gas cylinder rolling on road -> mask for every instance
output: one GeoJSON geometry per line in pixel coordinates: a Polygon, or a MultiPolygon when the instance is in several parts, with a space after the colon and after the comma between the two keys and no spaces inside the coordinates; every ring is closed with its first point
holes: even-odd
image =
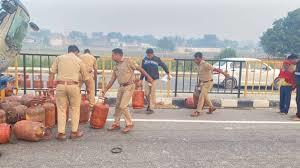
{"type": "Polygon", "coordinates": [[[13,131],[17,139],[18,139],[35,142],[39,141],[43,139],[44,139],[45,131],[45,127],[43,123],[30,121],[26,120],[22,120],[22,121],[17,122],[13,128],[13,131]]]}
{"type": "Polygon", "coordinates": [[[140,80],[136,80],[135,83],[135,90],[132,97],[132,105],[133,109],[140,109],[144,108],[144,97],[145,95],[143,90],[142,89],[141,81],[140,80]]]}
{"type": "Polygon", "coordinates": [[[90,123],[91,127],[96,129],[100,129],[104,127],[107,119],[107,117],[109,110],[109,105],[107,103],[107,98],[101,97],[100,96],[98,101],[94,106],[93,111],[90,119],[90,123]]]}
{"type": "Polygon", "coordinates": [[[9,124],[3,123],[1,124],[0,125],[0,144],[4,144],[9,143],[11,135],[11,126],[9,124]]]}

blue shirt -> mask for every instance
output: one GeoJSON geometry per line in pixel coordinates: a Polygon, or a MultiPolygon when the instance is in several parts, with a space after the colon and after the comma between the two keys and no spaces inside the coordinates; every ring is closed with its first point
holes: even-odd
{"type": "MultiPolygon", "coordinates": [[[[168,68],[164,62],[162,62],[160,58],[156,56],[153,56],[152,60],[147,57],[144,58],[142,62],[142,68],[150,75],[152,79],[156,80],[159,79],[159,69],[158,71],[159,66],[163,68],[164,71],[168,74],[169,74],[169,72],[168,68]]],[[[144,77],[142,74],[140,78],[142,81],[144,78],[144,77]]]]}

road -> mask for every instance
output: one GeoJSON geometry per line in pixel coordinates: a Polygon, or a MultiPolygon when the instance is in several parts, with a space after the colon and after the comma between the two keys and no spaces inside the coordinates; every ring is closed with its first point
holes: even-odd
{"type": "MultiPolygon", "coordinates": [[[[97,168],[101,167],[106,168],[198,168],[221,168],[225,167],[234,168],[246,168],[250,167],[257,168],[289,168],[299,167],[300,163],[300,147],[299,133],[300,123],[291,121],[288,116],[282,116],[277,113],[275,109],[242,110],[222,109],[212,115],[204,114],[198,118],[190,118],[189,115],[192,110],[182,109],[176,110],[158,110],[154,115],[146,115],[141,111],[135,111],[133,114],[136,120],[134,131],[127,135],[117,132],[108,132],[105,130],[92,130],[86,125],[81,125],[81,129],[85,132],[85,136],[81,140],[60,142],[53,139],[49,141],[34,143],[13,140],[14,144],[4,145],[0,145],[0,150],[3,154],[0,158],[0,168],[45,168],[49,167],[54,168],[62,168],[71,167],[82,168],[86,167],[97,168]],[[114,147],[121,147],[124,151],[119,154],[113,154],[109,151],[114,147]]],[[[107,125],[111,123],[111,119],[107,125]]]]}
{"type": "MultiPolygon", "coordinates": [[[[193,91],[197,83],[197,76],[194,74],[191,76],[187,73],[184,78],[181,74],[178,78],[177,82],[177,88],[178,92],[189,92],[193,91]]],[[[222,81],[215,80],[217,81],[214,81],[216,85],[214,87],[212,91],[213,92],[218,93],[216,92],[233,93],[237,93],[239,89],[235,88],[231,89],[232,88],[226,89],[224,89],[222,85],[222,81]],[[219,85],[216,84],[219,83],[219,85]]],[[[36,81],[40,80],[40,74],[39,72],[35,72],[34,76],[31,74],[27,73],[28,76],[31,84],[30,83],[30,88],[34,87],[33,86],[33,81],[36,80],[36,81]]],[[[42,77],[43,85],[46,89],[47,85],[48,77],[48,73],[42,73],[42,77]]],[[[160,81],[158,85],[159,89],[166,90],[168,85],[166,82],[160,81]]],[[[175,91],[176,82],[175,77],[170,81],[170,90],[175,91]]],[[[260,90],[265,91],[265,83],[261,81],[261,87],[255,86],[253,89],[256,91],[260,90]]],[[[105,76],[105,80],[106,84],[110,79],[112,74],[107,72],[105,76]]],[[[249,83],[248,90],[252,90],[252,82],[250,79],[249,83]]],[[[98,76],[98,81],[97,83],[102,80],[102,74],[98,76]]],[[[115,89],[119,86],[116,82],[113,88],[115,89]]],[[[267,87],[267,90],[271,92],[272,88],[273,87],[267,87]]],[[[242,85],[241,92],[245,91],[244,90],[244,87],[242,85]]],[[[22,86],[18,86],[22,88],[24,87],[22,86]]]]}

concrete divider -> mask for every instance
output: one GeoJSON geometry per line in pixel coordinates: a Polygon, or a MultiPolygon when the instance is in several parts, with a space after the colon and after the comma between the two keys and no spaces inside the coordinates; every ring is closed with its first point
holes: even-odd
{"type": "Polygon", "coordinates": [[[269,100],[253,100],[253,107],[256,108],[269,108],[270,107],[270,103],[269,100]]]}
{"type": "Polygon", "coordinates": [[[230,99],[221,99],[221,107],[228,108],[237,108],[238,106],[238,100],[230,99]]]}
{"type": "MultiPolygon", "coordinates": [[[[248,99],[250,100],[244,99],[212,99],[212,102],[215,107],[220,108],[278,108],[279,106],[279,100],[254,100],[248,99]]],[[[160,105],[160,107],[163,105],[169,106],[167,105],[174,105],[171,107],[181,108],[185,108],[185,98],[162,98],[164,99],[160,99],[156,102],[160,105]]],[[[116,100],[115,96],[108,99],[110,106],[115,106],[116,100]]],[[[292,101],[291,104],[291,108],[295,108],[297,106],[296,105],[295,101],[292,101]]]]}

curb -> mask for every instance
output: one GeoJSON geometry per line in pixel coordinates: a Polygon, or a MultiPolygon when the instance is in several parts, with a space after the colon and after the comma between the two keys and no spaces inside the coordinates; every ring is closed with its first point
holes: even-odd
{"type": "MultiPolygon", "coordinates": [[[[215,107],[220,108],[278,108],[279,106],[279,100],[255,100],[233,99],[211,99],[212,102],[215,107]]],[[[163,103],[165,103],[165,105],[170,105],[172,102],[172,105],[178,108],[185,108],[185,98],[164,98],[163,103]]],[[[108,99],[108,102],[110,106],[115,106],[116,102],[116,98],[114,97],[112,97],[108,99]]],[[[291,108],[295,108],[296,107],[296,103],[294,102],[291,103],[291,108]]]]}

